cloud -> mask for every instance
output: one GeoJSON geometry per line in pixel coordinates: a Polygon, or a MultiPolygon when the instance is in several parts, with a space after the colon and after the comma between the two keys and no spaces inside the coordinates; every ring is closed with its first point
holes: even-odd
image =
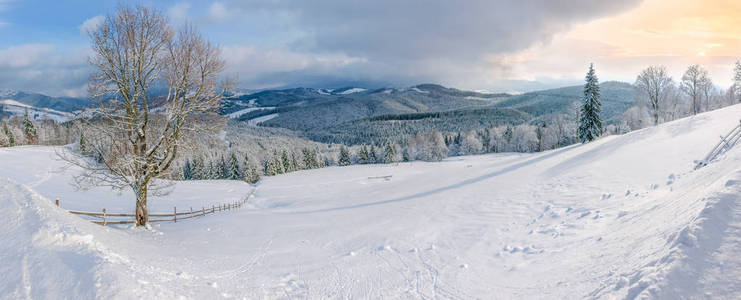
{"type": "Polygon", "coordinates": [[[181,23],[186,20],[188,16],[188,12],[190,8],[190,4],[186,2],[180,2],[168,8],[167,13],[171,20],[175,23],[181,23]]]}
{"type": "Polygon", "coordinates": [[[13,46],[0,50],[0,88],[6,88],[47,93],[51,95],[75,95],[80,96],[80,87],[86,83],[90,72],[90,68],[87,63],[87,56],[89,51],[87,48],[61,49],[52,44],[25,44],[23,45],[13,46]]]}
{"type": "Polygon", "coordinates": [[[95,31],[100,25],[102,25],[106,18],[102,15],[98,15],[84,21],[78,28],[79,29],[81,33],[86,34],[89,32],[95,31]]]}
{"type": "Polygon", "coordinates": [[[223,21],[228,19],[230,15],[230,14],[226,7],[220,2],[216,2],[212,3],[208,10],[208,17],[213,20],[218,21],[223,21]]]}
{"type": "MultiPolygon", "coordinates": [[[[2,12],[7,11],[10,7],[10,3],[14,1],[10,0],[0,0],[0,12],[2,12]]],[[[6,27],[10,25],[11,24],[7,22],[0,19],[0,28],[6,27]]]]}
{"type": "Polygon", "coordinates": [[[350,0],[323,0],[311,1],[265,0],[248,2],[238,1],[227,2],[230,13],[243,16],[242,28],[260,27],[266,30],[281,30],[289,40],[282,40],[281,44],[287,50],[308,55],[341,55],[362,59],[366,71],[358,70],[352,75],[371,79],[387,77],[399,78],[404,82],[418,82],[426,80],[468,88],[482,88],[487,76],[499,76],[504,66],[487,60],[490,55],[514,53],[538,44],[548,43],[555,34],[566,31],[574,25],[605,16],[617,14],[636,5],[641,0],[611,1],[573,0],[485,0],[464,2],[443,0],[413,1],[381,0],[370,1],[350,0]]]}

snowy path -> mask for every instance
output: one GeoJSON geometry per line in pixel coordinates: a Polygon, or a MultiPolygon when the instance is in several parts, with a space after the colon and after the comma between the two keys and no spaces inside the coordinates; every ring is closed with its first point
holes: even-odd
{"type": "MultiPolygon", "coordinates": [[[[127,209],[129,193],[118,196],[105,188],[75,193],[66,183],[74,170],[61,171],[50,147],[0,148],[0,176],[27,185],[44,197],[2,212],[11,215],[33,208],[49,218],[28,217],[46,226],[2,228],[3,239],[15,240],[9,236],[49,236],[42,244],[35,238],[0,249],[0,258],[18,255],[22,247],[43,253],[84,253],[76,259],[94,283],[74,295],[134,297],[201,298],[427,298],[463,299],[480,298],[676,298],[682,296],[736,298],[741,290],[738,253],[741,236],[741,149],[734,149],[706,167],[693,172],[693,160],[702,158],[720,135],[737,124],[741,106],[736,106],[620,136],[607,137],[586,145],[577,145],[538,154],[502,154],[451,158],[439,163],[413,163],[325,168],[265,178],[246,209],[170,224],[158,224],[150,231],[98,227],[57,210],[49,200],[61,195],[66,208],[98,210],[102,206],[127,209]],[[84,237],[82,245],[66,243],[55,233],[84,237]],[[373,178],[393,174],[390,180],[373,178]]],[[[250,190],[247,184],[225,181],[181,182],[172,196],[153,199],[152,206],[168,211],[172,205],[197,206],[210,199],[238,198],[250,190]]],[[[0,277],[0,293],[8,291],[20,278],[0,277]]],[[[10,273],[26,269],[21,258],[19,264],[8,266],[10,273]]],[[[49,264],[70,263],[63,256],[49,264]]],[[[14,203],[23,196],[0,199],[14,203]]]]}

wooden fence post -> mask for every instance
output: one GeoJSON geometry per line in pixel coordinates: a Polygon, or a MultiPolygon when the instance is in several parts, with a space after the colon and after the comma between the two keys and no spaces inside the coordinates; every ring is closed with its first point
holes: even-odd
{"type": "Polygon", "coordinates": [[[205,207],[202,207],[202,216],[205,216],[205,207]]]}
{"type": "Polygon", "coordinates": [[[104,226],[107,225],[107,220],[106,209],[104,208],[102,209],[103,215],[103,224],[104,226]]]}
{"type": "Polygon", "coordinates": [[[175,224],[177,221],[177,213],[176,206],[174,206],[174,213],[173,215],[175,224]]]}
{"type": "Polygon", "coordinates": [[[55,201],[57,207],[58,206],[60,205],[60,200],[58,196],[55,201]]]}
{"type": "Polygon", "coordinates": [[[190,210],[190,214],[192,217],[193,213],[193,210],[191,205],[190,210]]]}
{"type": "Polygon", "coordinates": [[[215,207],[216,206],[212,205],[212,213],[216,212],[215,211],[215,207]]]}

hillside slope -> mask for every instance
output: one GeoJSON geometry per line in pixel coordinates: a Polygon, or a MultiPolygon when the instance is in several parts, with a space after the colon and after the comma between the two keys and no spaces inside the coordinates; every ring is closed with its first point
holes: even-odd
{"type": "MultiPolygon", "coordinates": [[[[501,125],[515,125],[525,123],[534,123],[558,115],[575,116],[583,91],[582,85],[527,93],[520,95],[478,93],[448,88],[432,84],[424,84],[407,88],[386,88],[374,90],[352,89],[331,90],[302,88],[266,91],[225,100],[222,113],[235,116],[244,121],[259,121],[261,125],[286,128],[300,132],[306,137],[319,142],[351,144],[386,143],[390,136],[395,138],[427,132],[433,129],[446,132],[457,132],[483,129],[501,125]]],[[[631,84],[619,82],[606,82],[601,84],[603,108],[602,116],[606,124],[618,124],[624,111],[635,104],[635,90],[631,84]]]]}
{"type": "MultiPolygon", "coordinates": [[[[0,295],[21,295],[63,290],[71,298],[93,294],[98,297],[275,298],[556,298],[738,298],[741,294],[741,275],[730,267],[741,265],[737,254],[741,232],[741,149],[735,148],[704,168],[694,171],[694,160],[702,158],[723,134],[739,123],[741,104],[618,136],[609,136],[594,142],[535,154],[504,154],[458,157],[439,162],[337,167],[291,173],[263,179],[249,208],[180,222],[156,224],[152,231],[94,227],[50,204],[53,198],[63,194],[63,207],[99,211],[102,206],[117,211],[131,207],[129,191],[119,196],[104,187],[77,193],[64,184],[75,169],[59,170],[61,163],[53,159],[53,148],[31,147],[0,149],[0,177],[11,178],[0,181],[2,213],[10,216],[12,226],[0,227],[2,261],[21,261],[6,266],[0,281],[0,295]],[[44,269],[82,278],[75,289],[66,282],[31,280],[41,268],[33,262],[43,254],[54,258],[43,259],[44,269]]],[[[236,181],[179,182],[173,195],[152,200],[152,211],[170,211],[169,206],[197,206],[229,201],[246,193],[249,187],[236,181]]]]}

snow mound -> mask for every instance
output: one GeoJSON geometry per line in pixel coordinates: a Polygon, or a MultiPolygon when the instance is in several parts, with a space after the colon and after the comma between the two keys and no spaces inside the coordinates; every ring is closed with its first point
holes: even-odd
{"type": "Polygon", "coordinates": [[[146,283],[136,279],[147,273],[157,273],[155,271],[137,266],[134,260],[105,245],[116,245],[116,247],[132,247],[132,237],[125,233],[96,225],[70,214],[56,206],[50,201],[27,187],[16,183],[6,178],[0,177],[0,213],[7,218],[0,230],[0,296],[11,299],[47,299],[55,297],[71,299],[116,298],[138,298],[147,295],[160,295],[170,298],[179,295],[159,286],[146,283]]]}
{"type": "Polygon", "coordinates": [[[96,286],[101,284],[98,271],[102,269],[99,263],[105,259],[97,248],[93,235],[81,233],[76,227],[92,227],[88,223],[70,215],[55,207],[46,199],[26,187],[17,184],[5,178],[0,178],[0,213],[9,220],[0,228],[0,261],[0,294],[12,298],[47,298],[53,295],[65,295],[71,298],[92,298],[99,294],[96,286]]]}

